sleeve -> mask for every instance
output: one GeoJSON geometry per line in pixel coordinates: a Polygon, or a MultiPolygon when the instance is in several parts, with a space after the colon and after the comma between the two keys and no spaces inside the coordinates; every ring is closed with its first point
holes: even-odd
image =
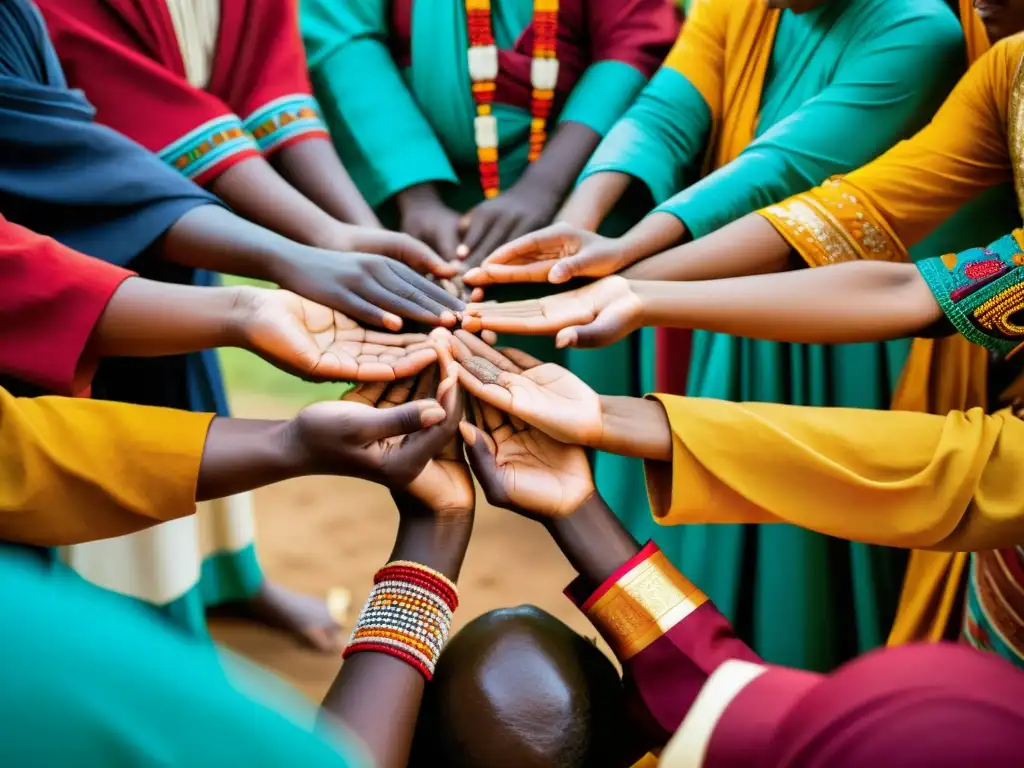
{"type": "Polygon", "coordinates": [[[662,754],[660,765],[666,768],[700,765],[710,768],[737,765],[785,766],[794,765],[826,765],[837,768],[892,764],[1009,765],[1024,760],[1024,747],[1018,737],[1024,721],[1020,698],[1024,691],[1024,674],[994,655],[951,644],[918,644],[875,651],[846,664],[827,676],[731,662],[722,665],[705,685],[685,721],[662,754]]]}
{"type": "Polygon", "coordinates": [[[259,148],[244,128],[241,119],[225,104],[150,56],[107,4],[90,0],[69,11],[52,0],[41,5],[54,44],[71,86],[84,90],[97,112],[97,120],[141,144],[188,178],[205,185],[237,163],[259,155],[259,148]]]}
{"type": "Polygon", "coordinates": [[[632,704],[640,714],[639,720],[648,724],[652,741],[662,746],[683,720],[701,687],[716,668],[728,660],[760,661],[753,651],[735,636],[730,625],[701,591],[673,566],[652,541],[622,566],[590,596],[582,595],[583,579],[578,579],[566,591],[608,643],[622,665],[632,704]]]}
{"type": "Polygon", "coordinates": [[[0,389],[0,540],[44,546],[68,545],[126,534],[194,513],[197,477],[212,415],[77,398],[16,398],[0,389]]]}
{"type": "Polygon", "coordinates": [[[230,82],[225,84],[226,100],[234,113],[241,116],[245,130],[255,139],[264,156],[289,145],[313,138],[329,139],[316,101],[313,96],[298,21],[298,7],[295,0],[252,0],[248,3],[225,4],[224,13],[247,13],[243,19],[225,18],[223,22],[235,24],[242,30],[237,48],[237,55],[230,70],[230,82]]]}
{"type": "Polygon", "coordinates": [[[389,5],[385,0],[353,0],[343,3],[332,0],[303,0],[301,21],[313,85],[340,157],[366,200],[374,208],[409,186],[427,182],[457,182],[457,176],[436,136],[411,95],[387,47],[388,23],[386,16],[389,5]]]}
{"type": "Polygon", "coordinates": [[[969,340],[1007,357],[1019,352],[1024,346],[1024,240],[1024,230],[1018,229],[984,248],[973,248],[960,253],[920,260],[917,266],[946,315],[960,333],[969,340]]]}
{"type": "Polygon", "coordinates": [[[982,191],[1012,179],[1006,127],[1010,96],[1024,41],[1012,37],[996,45],[968,70],[929,124],[911,139],[902,142],[874,161],[844,177],[836,177],[819,187],[759,210],[811,267],[856,259],[909,260],[907,250],[982,191]]]}
{"type": "Polygon", "coordinates": [[[870,29],[870,37],[851,41],[829,85],[789,115],[752,141],[736,158],[660,205],[656,210],[672,214],[681,220],[696,239],[734,220],[822,181],[831,175],[853,169],[883,153],[895,139],[922,125],[953,81],[963,62],[963,34],[952,15],[936,14],[927,18],[890,24],[888,30],[870,29]],[[924,79],[908,73],[928,72],[924,79]]]}
{"type": "Polygon", "coordinates": [[[581,180],[600,172],[619,172],[633,176],[648,188],[654,200],[662,202],[687,184],[695,172],[715,119],[720,113],[723,86],[727,13],[725,3],[703,0],[695,4],[665,62],[629,109],[605,137],[581,174],[581,180]]]}
{"type": "Polygon", "coordinates": [[[92,586],[68,568],[59,568],[23,548],[5,547],[0,558],[0,578],[13,587],[0,594],[0,609],[5,617],[4,650],[20,663],[9,664],[4,678],[5,732],[20,735],[5,741],[5,762],[14,765],[134,765],[149,763],[180,766],[241,765],[316,768],[369,768],[373,764],[359,741],[340,726],[315,725],[317,713],[301,693],[261,668],[217,647],[208,638],[169,629],[165,618],[120,596],[92,586]],[[62,716],[53,718],[53,706],[59,700],[62,716]]]}
{"type": "Polygon", "coordinates": [[[93,330],[113,294],[123,281],[134,273],[78,253],[55,242],[0,218],[0,338],[0,372],[56,393],[70,395],[80,390],[91,375],[94,366],[83,356],[93,330]]]}
{"type": "Polygon", "coordinates": [[[988,417],[980,408],[940,416],[913,412],[807,407],[754,403],[737,403],[654,394],[665,408],[673,434],[672,463],[648,462],[647,485],[655,520],[664,525],[707,523],[787,523],[843,539],[896,547],[953,551],[979,551],[1024,541],[1024,421],[1006,409],[988,417]]]}
{"type": "Polygon", "coordinates": [[[677,36],[679,25],[674,7],[668,0],[628,0],[616,2],[601,0],[585,4],[591,63],[573,89],[558,120],[582,123],[601,135],[605,135],[626,110],[665,57],[677,36]]]}

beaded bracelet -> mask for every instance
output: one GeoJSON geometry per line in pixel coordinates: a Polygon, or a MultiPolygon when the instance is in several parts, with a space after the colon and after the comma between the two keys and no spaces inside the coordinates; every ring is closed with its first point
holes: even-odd
{"type": "Polygon", "coordinates": [[[458,593],[455,584],[442,574],[424,565],[408,561],[392,561],[374,575],[374,586],[360,615],[349,643],[343,654],[343,659],[360,652],[375,652],[388,654],[409,664],[421,672],[427,680],[432,679],[435,666],[450,634],[453,612],[458,606],[458,593]]]}

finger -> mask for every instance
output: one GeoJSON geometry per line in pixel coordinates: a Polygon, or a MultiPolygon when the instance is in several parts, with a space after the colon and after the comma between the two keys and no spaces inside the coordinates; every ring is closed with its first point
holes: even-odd
{"type": "Polygon", "coordinates": [[[357,294],[346,291],[341,310],[348,316],[362,323],[386,328],[393,331],[399,331],[404,323],[400,317],[368,301],[357,294]]]}
{"type": "Polygon", "coordinates": [[[503,347],[498,350],[509,360],[522,370],[528,370],[543,364],[543,362],[523,351],[515,348],[503,347]]]}
{"type": "Polygon", "coordinates": [[[488,433],[494,433],[507,423],[506,416],[503,412],[485,403],[481,404],[481,414],[484,427],[488,433]]]}
{"type": "Polygon", "coordinates": [[[555,340],[556,348],[561,349],[569,347],[584,348],[594,348],[606,346],[624,337],[631,330],[624,327],[620,319],[607,312],[602,312],[595,320],[586,325],[570,326],[559,331],[556,335],[555,340]]]}
{"type": "Polygon", "coordinates": [[[548,283],[561,284],[578,277],[605,277],[614,273],[618,259],[612,259],[608,253],[589,253],[585,249],[578,254],[561,259],[552,267],[548,277],[548,283]]]}
{"type": "Polygon", "coordinates": [[[460,429],[464,443],[467,460],[484,493],[485,497],[492,505],[503,506],[507,499],[500,477],[500,470],[497,465],[496,448],[491,437],[477,427],[466,422],[461,422],[460,429]]]}
{"type": "Polygon", "coordinates": [[[410,401],[413,388],[417,385],[418,377],[398,380],[391,382],[378,402],[377,407],[382,408],[391,408],[410,401]]]}
{"type": "MultiPolygon", "coordinates": [[[[471,355],[483,358],[501,370],[513,373],[522,373],[520,368],[500,352],[480,338],[464,330],[459,329],[452,335],[471,355]]],[[[461,357],[459,362],[465,362],[461,357]]]]}
{"type": "MultiPolygon", "coordinates": [[[[415,292],[408,286],[398,281],[397,288],[392,288],[387,284],[396,285],[387,276],[378,278],[374,282],[368,281],[363,283],[358,290],[365,300],[379,307],[385,307],[396,315],[427,325],[435,326],[441,323],[441,318],[439,313],[429,311],[418,303],[406,298],[413,296],[415,292]]],[[[390,274],[385,271],[384,275],[390,274]]]]}
{"type": "Polygon", "coordinates": [[[437,350],[429,347],[406,354],[392,363],[392,378],[399,378],[411,377],[433,364],[438,360],[437,350]]]}
{"type": "Polygon", "coordinates": [[[375,382],[371,383],[361,384],[351,389],[341,397],[341,401],[362,403],[376,408],[378,403],[386,391],[388,386],[388,382],[375,382]]]}
{"type": "Polygon", "coordinates": [[[362,336],[363,342],[369,344],[375,344],[387,347],[404,348],[423,343],[428,341],[429,337],[427,334],[419,333],[408,333],[400,334],[368,330],[364,330],[362,336]]]}
{"type": "Polygon", "coordinates": [[[477,267],[499,247],[510,240],[510,236],[518,223],[518,218],[505,216],[495,221],[475,248],[471,248],[471,253],[465,263],[470,267],[477,267]]]}
{"type": "Polygon", "coordinates": [[[488,330],[480,330],[480,338],[486,343],[491,346],[497,344],[498,340],[498,336],[495,332],[488,330]]]}
{"type": "Polygon", "coordinates": [[[449,373],[457,376],[460,384],[471,395],[502,410],[506,410],[512,405],[511,394],[505,387],[495,384],[483,382],[457,362],[452,362],[449,367],[449,373]]]}
{"type": "Polygon", "coordinates": [[[554,259],[544,259],[525,264],[512,265],[496,263],[489,263],[492,257],[488,257],[479,265],[467,271],[463,277],[467,285],[478,286],[486,286],[494,284],[548,282],[551,270],[559,262],[554,259]]]}
{"type": "MultiPolygon", "coordinates": [[[[418,308],[420,312],[426,311],[432,317],[440,318],[442,325],[450,326],[455,324],[455,314],[451,309],[437,301],[432,296],[420,293],[400,275],[394,272],[388,271],[380,274],[380,282],[386,288],[418,308]]],[[[431,286],[439,291],[438,295],[442,295],[449,299],[454,298],[461,302],[442,288],[431,283],[431,286]]]]}
{"type": "Polygon", "coordinates": [[[465,309],[465,302],[458,298],[451,295],[438,285],[417,274],[404,265],[397,263],[392,263],[387,266],[413,289],[414,295],[421,295],[432,300],[453,312],[465,309]]]}
{"type": "Polygon", "coordinates": [[[488,264],[506,264],[521,260],[534,260],[549,250],[554,250],[561,246],[565,237],[571,229],[562,224],[557,224],[526,235],[510,242],[494,251],[486,260],[488,264]]]}
{"type": "Polygon", "coordinates": [[[440,370],[447,372],[449,364],[454,361],[451,345],[454,337],[445,329],[439,329],[431,334],[431,340],[434,345],[435,352],[437,356],[438,366],[440,370]]]}
{"type": "Polygon", "coordinates": [[[390,251],[384,254],[396,259],[407,265],[421,274],[432,274],[438,277],[452,277],[456,272],[455,268],[423,242],[404,234],[394,233],[392,237],[394,241],[390,251]]]}
{"type": "Polygon", "coordinates": [[[414,402],[404,403],[386,409],[376,409],[368,415],[369,423],[364,434],[368,442],[404,435],[413,435],[413,437],[435,431],[446,418],[446,413],[439,403],[433,400],[422,400],[414,402]]]}
{"type": "MultiPolygon", "coordinates": [[[[400,449],[401,460],[410,467],[420,467],[425,466],[426,462],[435,457],[448,445],[458,432],[462,415],[461,408],[454,407],[451,413],[447,412],[439,405],[444,417],[429,428],[410,434],[403,443],[400,449]]],[[[432,400],[416,402],[437,402],[432,400]]],[[[457,386],[453,390],[458,391],[457,386]]]]}
{"type": "Polygon", "coordinates": [[[502,215],[501,211],[494,206],[485,203],[464,216],[459,226],[462,231],[461,243],[470,253],[474,251],[489,230],[499,220],[502,215]]]}

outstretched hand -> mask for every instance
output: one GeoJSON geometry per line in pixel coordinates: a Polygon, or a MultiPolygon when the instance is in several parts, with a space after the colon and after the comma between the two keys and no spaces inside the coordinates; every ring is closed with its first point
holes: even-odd
{"type": "Polygon", "coordinates": [[[523,236],[497,249],[483,260],[477,267],[468,271],[464,277],[467,285],[482,287],[502,283],[546,282],[560,284],[576,277],[606,277],[629,265],[632,260],[617,240],[566,224],[559,223],[523,236]]]}
{"type": "Polygon", "coordinates": [[[514,302],[468,304],[465,310],[462,323],[464,329],[471,332],[486,331],[532,335],[556,335],[556,347],[601,347],[621,339],[642,326],[643,302],[632,289],[629,281],[621,277],[612,276],[579,289],[538,299],[514,302]]]}
{"type": "Polygon", "coordinates": [[[276,366],[306,380],[319,381],[339,380],[360,381],[390,381],[415,375],[436,360],[436,350],[424,334],[396,334],[365,330],[345,315],[286,291],[241,287],[238,294],[243,316],[241,335],[245,346],[276,366]]]}
{"type": "Polygon", "coordinates": [[[557,440],[570,444],[595,445],[600,441],[603,429],[600,397],[592,389],[566,369],[554,364],[543,363],[517,350],[497,351],[466,331],[456,331],[450,342],[453,360],[446,365],[450,375],[454,374],[470,395],[535,427],[557,440]]]}
{"type": "Polygon", "coordinates": [[[407,233],[374,228],[345,225],[342,250],[355,252],[379,254],[403,263],[422,275],[432,275],[439,278],[453,278],[459,271],[457,266],[444,259],[426,243],[407,233]]]}

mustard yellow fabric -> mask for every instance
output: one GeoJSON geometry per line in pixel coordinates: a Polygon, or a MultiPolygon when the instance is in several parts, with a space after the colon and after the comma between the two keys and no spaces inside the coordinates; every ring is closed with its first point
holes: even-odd
{"type": "Polygon", "coordinates": [[[213,415],[74,398],[16,398],[0,388],[0,540],[44,546],[66,545],[122,535],[195,512],[196,484],[206,436],[213,415]]]}
{"type": "Polygon", "coordinates": [[[973,63],[989,50],[991,46],[987,33],[983,24],[974,9],[974,0],[959,0],[959,13],[967,46],[968,63],[973,63]]]}
{"type": "Polygon", "coordinates": [[[672,464],[649,462],[647,476],[653,515],[664,525],[715,523],[789,523],[840,538],[888,546],[955,551],[977,551],[1024,541],[1024,421],[1005,410],[989,416],[979,409],[940,416],[918,413],[816,408],[756,403],[737,403],[654,394],[665,408],[673,434],[672,464]]]}
{"type": "Polygon", "coordinates": [[[706,170],[722,167],[736,158],[754,140],[762,101],[762,93],[779,23],[780,11],[770,8],[760,0],[734,0],[728,3],[717,0],[695,0],[687,16],[685,31],[681,33],[663,65],[679,72],[701,93],[711,114],[713,127],[706,159],[706,170]],[[744,56],[726,56],[727,51],[744,51],[744,56]]]}

